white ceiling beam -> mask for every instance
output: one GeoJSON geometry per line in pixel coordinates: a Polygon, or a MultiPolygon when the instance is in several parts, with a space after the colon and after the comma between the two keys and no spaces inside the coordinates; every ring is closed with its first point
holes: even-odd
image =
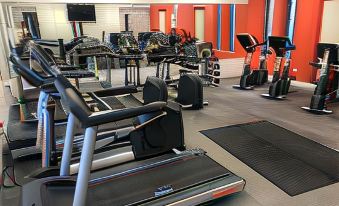
{"type": "Polygon", "coordinates": [[[41,3],[45,4],[60,3],[79,3],[86,4],[84,3],[93,4],[110,3],[110,4],[114,3],[115,4],[178,4],[176,3],[185,4],[248,4],[248,0],[17,0],[19,1],[11,0],[0,0],[0,2],[13,3],[41,3]]]}

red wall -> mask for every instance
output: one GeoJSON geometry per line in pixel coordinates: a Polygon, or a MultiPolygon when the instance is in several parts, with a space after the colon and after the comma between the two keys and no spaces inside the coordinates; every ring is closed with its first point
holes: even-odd
{"type": "Polygon", "coordinates": [[[221,42],[221,50],[229,50],[230,46],[230,40],[229,42],[230,36],[230,16],[230,6],[228,5],[222,5],[221,22],[221,31],[222,35],[221,42]]]}
{"type": "Polygon", "coordinates": [[[247,21],[247,32],[253,35],[261,42],[263,41],[264,22],[265,14],[265,0],[249,0],[248,3],[248,12],[249,10],[247,21]]]}
{"type": "Polygon", "coordinates": [[[218,10],[218,6],[216,5],[206,5],[205,7],[204,5],[205,13],[205,39],[203,40],[212,42],[214,47],[216,47],[217,41],[217,22],[218,10]]]}
{"type": "MultiPolygon", "coordinates": [[[[294,43],[296,46],[296,50],[292,52],[292,57],[290,74],[296,77],[297,81],[312,82],[315,80],[315,71],[308,63],[316,58],[316,45],[320,38],[321,25],[323,8],[323,0],[299,0],[297,4],[297,10],[295,26],[294,43]],[[293,68],[297,68],[298,72],[293,72],[293,68]]],[[[264,0],[249,0],[248,10],[251,11],[248,15],[248,33],[255,35],[261,42],[263,35],[264,27],[264,11],[265,7],[264,0]]],[[[287,13],[287,0],[275,1],[275,7],[273,21],[272,35],[278,35],[285,36],[287,13]]],[[[269,58],[268,65],[269,72],[272,73],[273,63],[275,55],[273,55],[269,58]]],[[[258,51],[254,56],[253,66],[256,66],[258,62],[258,51]]]]}
{"type": "MultiPolygon", "coordinates": [[[[310,67],[308,63],[316,58],[316,45],[319,40],[320,35],[323,6],[323,0],[299,0],[297,7],[294,42],[296,46],[296,50],[292,52],[291,70],[291,74],[296,76],[297,80],[307,82],[312,82],[315,78],[315,70],[310,67]],[[292,71],[293,68],[298,68],[297,72],[292,71]]],[[[249,0],[247,5],[236,5],[236,33],[249,33],[255,36],[261,43],[263,40],[264,22],[265,10],[265,0],[249,0]]],[[[205,13],[205,41],[211,41],[216,48],[217,39],[217,21],[218,5],[204,5],[205,13]]],[[[287,15],[287,0],[275,1],[275,8],[274,12],[272,34],[284,36],[285,35],[287,15]]],[[[178,6],[178,12],[177,27],[191,32],[194,37],[194,5],[183,4],[178,6]]],[[[173,9],[173,5],[151,5],[150,10],[150,15],[151,29],[158,27],[158,10],[167,10],[167,21],[166,30],[169,32],[171,24],[170,20],[173,9]]],[[[228,50],[229,46],[229,21],[229,5],[222,5],[222,50],[228,50]]],[[[219,58],[233,58],[244,57],[245,53],[243,49],[240,45],[235,39],[235,53],[224,51],[214,51],[219,58]]],[[[253,56],[253,66],[257,68],[258,62],[259,51],[253,56]]],[[[268,67],[271,74],[275,55],[272,55],[269,60],[268,67]]]]}
{"type": "MultiPolygon", "coordinates": [[[[229,52],[229,40],[229,10],[230,12],[229,5],[224,5],[223,4],[222,13],[222,49],[225,51],[215,51],[215,54],[220,58],[236,58],[243,57],[245,56],[245,52],[239,42],[235,38],[235,51],[233,52],[229,52]],[[228,17],[225,22],[223,18],[227,17],[228,15],[228,17]],[[227,6],[228,8],[223,7],[227,6]]],[[[240,23],[236,23],[236,28],[235,26],[236,32],[234,33],[246,33],[247,31],[248,24],[247,20],[248,16],[248,5],[236,5],[236,12],[235,10],[236,16],[236,22],[242,22],[240,23]]]]}
{"type": "Polygon", "coordinates": [[[158,30],[159,28],[159,11],[164,10],[162,11],[166,11],[166,33],[169,33],[171,28],[171,15],[173,12],[173,5],[165,5],[161,4],[161,5],[152,4],[150,7],[150,30],[158,30]]]}
{"type": "MultiPolygon", "coordinates": [[[[287,19],[288,13],[287,15],[288,0],[278,0],[280,1],[275,1],[274,13],[273,18],[272,35],[275,36],[286,36],[286,27],[287,19]]],[[[269,74],[273,74],[273,72],[275,53],[268,58],[268,61],[267,66],[269,73],[269,74]]],[[[290,70],[291,74],[295,76],[297,74],[292,73],[292,69],[290,70]]]]}
{"type": "Polygon", "coordinates": [[[287,15],[288,0],[278,0],[280,1],[275,1],[275,5],[273,19],[272,35],[277,36],[286,36],[286,25],[287,15]]]}
{"type": "Polygon", "coordinates": [[[185,29],[188,35],[189,31],[193,37],[195,35],[194,18],[194,9],[192,4],[180,4],[178,5],[177,22],[177,28],[180,29],[185,29]]]}
{"type": "MultiPolygon", "coordinates": [[[[214,48],[216,48],[217,40],[217,25],[218,5],[204,5],[182,4],[178,4],[177,25],[177,29],[185,29],[188,33],[189,31],[193,37],[195,35],[194,14],[194,10],[203,8],[205,11],[205,41],[209,41],[213,43],[214,48]]],[[[243,49],[236,39],[235,44],[235,52],[229,52],[224,50],[229,50],[229,16],[230,12],[229,5],[222,5],[222,48],[224,51],[215,51],[216,55],[220,58],[237,58],[242,57],[246,54],[243,49]]],[[[171,13],[173,12],[173,5],[150,5],[150,29],[158,29],[159,25],[158,12],[161,10],[166,10],[166,20],[167,18],[166,27],[167,34],[170,30],[171,13]]],[[[248,5],[236,5],[236,22],[242,22],[236,24],[236,33],[240,33],[247,32],[247,20],[248,5]]]]}
{"type": "Polygon", "coordinates": [[[316,70],[312,69],[312,68],[309,64],[309,62],[316,59],[316,46],[320,39],[321,23],[322,21],[323,5],[324,4],[323,0],[313,0],[311,1],[307,0],[299,0],[298,3],[297,13],[295,26],[295,30],[294,43],[296,46],[296,51],[292,52],[292,63],[291,68],[297,68],[298,70],[296,75],[298,81],[308,82],[312,82],[315,78],[315,74],[316,70]]]}

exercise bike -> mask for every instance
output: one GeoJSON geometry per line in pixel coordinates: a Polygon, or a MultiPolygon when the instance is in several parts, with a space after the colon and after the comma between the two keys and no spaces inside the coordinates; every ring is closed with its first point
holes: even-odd
{"type": "Polygon", "coordinates": [[[266,94],[262,94],[261,96],[272,99],[285,99],[288,93],[291,81],[290,77],[289,79],[290,60],[291,62],[290,55],[286,53],[289,51],[295,50],[297,48],[292,43],[288,37],[270,36],[269,39],[269,43],[270,47],[272,47],[276,54],[276,55],[273,72],[273,78],[271,83],[269,87],[269,92],[266,94]],[[282,72],[281,71],[281,67],[283,58],[284,60],[285,58],[284,66],[282,72]]]}
{"type": "Polygon", "coordinates": [[[334,101],[338,101],[339,99],[338,80],[339,82],[339,66],[338,64],[339,60],[338,56],[339,44],[318,43],[317,49],[318,51],[318,57],[323,54],[322,58],[319,58],[320,62],[309,62],[313,67],[320,70],[320,77],[311,100],[309,107],[301,107],[303,109],[316,114],[330,114],[334,112],[327,109],[327,104],[334,101]]]}
{"type": "Polygon", "coordinates": [[[240,33],[242,34],[237,34],[237,38],[242,46],[245,50],[247,52],[246,55],[244,63],[243,72],[240,78],[240,82],[239,85],[233,85],[233,88],[247,90],[252,90],[256,84],[257,85],[259,86],[264,84],[267,83],[268,79],[267,60],[267,55],[273,53],[269,50],[267,51],[263,49],[261,50],[261,54],[259,58],[259,68],[257,69],[252,69],[251,71],[251,64],[253,55],[256,50],[257,47],[260,46],[264,45],[268,42],[259,43],[257,39],[253,36],[251,34],[245,33],[240,33]]]}

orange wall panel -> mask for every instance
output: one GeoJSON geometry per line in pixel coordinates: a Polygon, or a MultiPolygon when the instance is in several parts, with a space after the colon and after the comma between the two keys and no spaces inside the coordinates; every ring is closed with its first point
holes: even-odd
{"type": "Polygon", "coordinates": [[[229,50],[230,46],[230,40],[229,42],[230,36],[230,5],[222,5],[221,24],[221,50],[229,50]]]}
{"type": "MultiPolygon", "coordinates": [[[[249,0],[248,3],[248,7],[247,26],[247,33],[251,34],[257,38],[259,42],[263,42],[264,25],[265,17],[265,0],[249,0]]],[[[252,58],[252,67],[257,68],[259,63],[260,48],[257,48],[257,52],[255,52],[252,58]]]]}
{"type": "Polygon", "coordinates": [[[316,58],[316,46],[319,41],[320,37],[321,23],[322,19],[323,7],[324,3],[323,0],[311,0],[313,1],[305,0],[299,0],[298,2],[296,20],[295,26],[294,43],[296,46],[296,50],[292,52],[292,57],[291,68],[297,68],[298,72],[296,73],[296,77],[298,81],[308,82],[312,82],[315,78],[315,70],[308,63],[316,58]]]}
{"type": "MultiPolygon", "coordinates": [[[[272,33],[273,36],[286,36],[286,27],[287,19],[288,13],[287,15],[288,0],[278,0],[280,1],[275,1],[274,10],[273,20],[272,33]]],[[[275,57],[275,53],[268,58],[267,66],[269,74],[273,74],[273,70],[275,57]]]]}
{"type": "Polygon", "coordinates": [[[156,4],[150,6],[150,30],[158,30],[159,28],[159,11],[166,11],[166,33],[169,33],[171,28],[171,15],[173,12],[173,5],[156,5],[156,4]]]}
{"type": "Polygon", "coordinates": [[[248,9],[247,28],[247,32],[253,35],[261,42],[263,41],[264,22],[265,16],[265,0],[249,0],[248,3],[248,9]]]}
{"type": "MultiPolygon", "coordinates": [[[[319,40],[321,28],[321,24],[323,9],[323,0],[298,0],[295,28],[294,43],[296,46],[296,50],[292,52],[291,70],[291,74],[296,76],[297,80],[307,82],[312,82],[315,77],[315,71],[308,63],[316,58],[316,46],[319,40]],[[292,72],[292,68],[297,68],[299,72],[292,72]]],[[[265,0],[249,0],[248,5],[236,5],[236,33],[246,32],[254,35],[261,43],[263,40],[265,9],[265,0]]],[[[215,49],[217,40],[217,25],[218,5],[209,5],[197,6],[185,4],[179,5],[177,22],[179,27],[191,32],[194,37],[194,7],[204,7],[205,11],[205,40],[212,42],[215,49]]],[[[272,35],[285,35],[287,16],[287,6],[288,0],[276,0],[273,21],[272,35]]],[[[169,33],[171,24],[171,14],[173,11],[173,5],[150,5],[150,11],[151,29],[158,29],[158,10],[167,10],[167,23],[166,27],[169,33]]],[[[229,5],[222,5],[222,50],[228,50],[229,46],[229,22],[227,23],[229,19],[229,5]]],[[[240,45],[237,39],[235,39],[235,53],[223,51],[214,51],[219,58],[233,58],[244,57],[245,53],[243,49],[240,45]]],[[[253,57],[252,67],[257,67],[258,64],[259,48],[253,57]]],[[[271,55],[268,66],[270,73],[272,73],[273,62],[275,55],[271,55]]]]}
{"type": "Polygon", "coordinates": [[[192,4],[180,4],[178,5],[177,22],[177,28],[180,29],[184,29],[187,33],[188,35],[189,31],[193,37],[195,35],[194,18],[194,9],[192,4]]]}
{"type": "Polygon", "coordinates": [[[275,5],[273,18],[273,22],[272,35],[277,36],[286,36],[286,30],[287,12],[288,0],[277,0],[279,1],[275,1],[275,5]]]}
{"type": "Polygon", "coordinates": [[[205,8],[205,41],[209,41],[213,43],[213,47],[215,48],[217,43],[217,24],[218,6],[216,5],[206,5],[205,8]]]}
{"type": "MultiPolygon", "coordinates": [[[[229,21],[229,4],[228,6],[228,10],[227,10],[223,7],[222,13],[223,11],[223,14],[226,10],[228,14],[228,24],[223,23],[222,26],[227,27],[223,25],[227,25],[228,26],[227,30],[226,28],[222,29],[222,46],[223,46],[227,45],[228,47],[222,47],[224,51],[215,51],[215,53],[218,57],[222,59],[225,58],[237,58],[244,57],[246,53],[240,44],[236,37],[235,38],[235,51],[233,52],[226,51],[229,50],[229,36],[230,31],[229,26],[230,26],[229,21]]],[[[242,33],[246,33],[247,31],[247,25],[248,5],[242,5],[238,4],[240,5],[236,5],[236,25],[235,30],[236,28],[235,34],[242,33]]]]}

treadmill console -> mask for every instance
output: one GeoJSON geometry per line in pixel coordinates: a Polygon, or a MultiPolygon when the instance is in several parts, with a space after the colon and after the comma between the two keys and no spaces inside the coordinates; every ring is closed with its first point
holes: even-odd
{"type": "Polygon", "coordinates": [[[331,64],[335,64],[335,65],[339,64],[339,43],[318,43],[317,48],[317,57],[322,59],[324,54],[325,49],[330,49],[330,51],[328,59],[328,63],[331,64]]]}
{"type": "Polygon", "coordinates": [[[255,46],[259,44],[258,40],[255,37],[248,33],[239,33],[241,34],[237,34],[237,38],[240,43],[245,50],[249,53],[253,53],[255,50],[255,46]]]}

